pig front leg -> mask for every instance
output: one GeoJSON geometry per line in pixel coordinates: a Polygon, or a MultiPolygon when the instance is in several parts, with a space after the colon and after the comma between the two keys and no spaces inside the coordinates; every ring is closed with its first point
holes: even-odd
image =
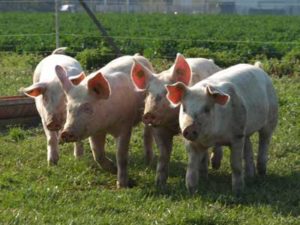
{"type": "Polygon", "coordinates": [[[200,170],[202,174],[205,164],[204,166],[205,162],[207,168],[207,160],[204,158],[209,156],[208,155],[207,149],[200,149],[192,143],[187,141],[186,146],[186,147],[188,155],[188,162],[186,174],[186,186],[188,190],[191,194],[194,194],[197,190],[199,180],[200,170]]]}
{"type": "Polygon", "coordinates": [[[81,157],[82,156],[84,151],[83,144],[81,141],[77,141],[79,142],[75,142],[74,145],[74,157],[77,158],[81,157]]]}
{"type": "Polygon", "coordinates": [[[131,127],[127,127],[122,129],[122,131],[117,139],[117,150],[116,154],[117,166],[118,170],[117,171],[117,187],[119,188],[128,187],[128,158],[129,146],[131,134],[131,127]]]}
{"type": "Polygon", "coordinates": [[[105,152],[104,145],[105,147],[105,138],[106,134],[102,134],[102,133],[90,137],[89,140],[93,155],[95,161],[105,170],[114,174],[118,173],[117,172],[117,169],[113,162],[108,158],[106,157],[105,152]]]}
{"type": "Polygon", "coordinates": [[[152,149],[153,141],[153,134],[152,127],[145,125],[144,130],[144,147],[145,161],[148,166],[152,161],[154,156],[153,155],[153,147],[152,149]]]}
{"type": "Polygon", "coordinates": [[[162,188],[166,185],[166,183],[168,176],[169,165],[170,157],[172,150],[173,138],[173,134],[168,131],[167,129],[161,128],[155,128],[154,131],[154,135],[156,143],[160,152],[156,172],[156,185],[162,188]]]}
{"type": "Polygon", "coordinates": [[[240,195],[242,191],[244,186],[243,167],[243,152],[245,137],[237,139],[231,144],[230,148],[231,150],[230,161],[232,172],[232,189],[234,194],[238,196],[239,195],[240,195]]]}
{"type": "Polygon", "coordinates": [[[49,131],[43,121],[43,126],[47,141],[47,157],[48,165],[57,165],[59,159],[58,146],[58,132],[54,131],[49,131]]]}

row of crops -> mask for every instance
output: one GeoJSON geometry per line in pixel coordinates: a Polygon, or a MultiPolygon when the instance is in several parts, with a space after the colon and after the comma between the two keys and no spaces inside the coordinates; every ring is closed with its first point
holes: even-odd
{"type": "MultiPolygon", "coordinates": [[[[207,57],[212,58],[220,65],[225,67],[240,62],[252,62],[259,59],[264,62],[265,69],[271,73],[279,76],[286,75],[297,75],[300,70],[300,17],[276,16],[249,16],[227,15],[179,15],[157,14],[98,14],[97,16],[120,48],[123,54],[133,54],[138,52],[151,59],[160,58],[173,59],[178,51],[189,57],[207,57]]],[[[0,13],[0,51],[5,52],[49,54],[55,47],[55,36],[54,15],[50,13],[0,13]]],[[[69,53],[78,58],[87,69],[97,67],[100,61],[104,63],[115,57],[113,51],[107,44],[87,15],[83,13],[67,14],[61,13],[60,18],[60,45],[69,47],[69,53]]]]}

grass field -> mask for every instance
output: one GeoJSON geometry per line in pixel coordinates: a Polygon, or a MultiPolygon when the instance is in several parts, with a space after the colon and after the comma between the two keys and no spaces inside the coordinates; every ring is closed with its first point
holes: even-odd
{"type": "MultiPolygon", "coordinates": [[[[231,193],[231,183],[229,163],[229,150],[225,149],[225,155],[220,171],[209,170],[209,179],[199,184],[199,192],[194,196],[190,196],[187,192],[184,185],[184,179],[186,164],[186,154],[180,137],[176,137],[170,168],[170,176],[167,190],[163,192],[157,189],[154,184],[155,170],[156,161],[149,167],[145,166],[143,161],[141,127],[135,129],[131,142],[129,175],[136,182],[136,186],[130,189],[116,190],[116,177],[104,171],[96,165],[92,158],[87,142],[85,143],[86,153],[80,160],[75,160],[72,155],[72,146],[68,144],[61,146],[61,158],[58,166],[48,168],[46,160],[46,145],[44,136],[41,128],[25,129],[18,127],[12,127],[1,134],[0,141],[0,224],[129,224],[299,224],[300,218],[300,145],[299,141],[300,133],[300,78],[275,78],[273,80],[279,97],[280,107],[280,120],[271,145],[269,157],[268,173],[265,178],[258,177],[246,181],[247,185],[244,195],[240,198],[233,197],[231,193]]],[[[109,156],[115,160],[114,143],[110,137],[107,142],[109,156]]]]}

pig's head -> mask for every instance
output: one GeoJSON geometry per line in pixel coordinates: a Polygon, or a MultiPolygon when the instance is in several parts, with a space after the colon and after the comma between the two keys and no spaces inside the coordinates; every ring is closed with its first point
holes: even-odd
{"type": "Polygon", "coordinates": [[[135,61],[135,62],[132,68],[131,75],[132,80],[135,86],[139,90],[147,90],[147,96],[145,100],[145,106],[143,118],[143,122],[148,125],[160,126],[177,121],[178,113],[178,108],[172,108],[169,103],[166,97],[167,92],[165,88],[165,84],[172,84],[180,81],[187,85],[188,85],[191,79],[191,70],[188,64],[185,59],[181,54],[177,54],[177,56],[174,65],[170,69],[163,72],[159,74],[155,74],[146,68],[142,65],[135,61]]]}
{"type": "MultiPolygon", "coordinates": [[[[60,130],[65,122],[66,116],[66,100],[65,95],[58,80],[54,80],[50,82],[38,82],[28,87],[23,90],[26,95],[33,98],[40,99],[38,104],[42,104],[39,107],[41,115],[48,130],[52,131],[56,131],[60,130]]],[[[81,81],[85,76],[83,72],[77,76],[74,76],[70,79],[73,84],[76,85],[81,82],[81,81]]]]}
{"type": "Polygon", "coordinates": [[[230,99],[230,96],[222,91],[221,91],[219,87],[215,85],[202,83],[202,82],[197,85],[190,88],[180,82],[172,85],[165,85],[168,92],[167,97],[171,104],[175,107],[180,106],[179,122],[182,133],[185,139],[189,141],[195,141],[204,145],[205,146],[210,146],[211,142],[210,137],[212,137],[216,130],[219,125],[218,122],[220,122],[216,116],[216,111],[218,106],[226,107],[226,105],[230,99]]]}
{"type": "Polygon", "coordinates": [[[98,108],[102,106],[99,103],[99,101],[107,99],[110,95],[110,86],[108,82],[101,72],[97,72],[88,76],[79,84],[77,86],[73,85],[67,77],[64,68],[60,66],[56,66],[56,73],[62,85],[63,89],[66,94],[67,98],[67,119],[62,132],[61,133],[61,137],[62,141],[67,142],[72,142],[80,140],[85,138],[91,135],[95,132],[97,132],[95,126],[95,122],[99,121],[100,117],[98,108]]]}

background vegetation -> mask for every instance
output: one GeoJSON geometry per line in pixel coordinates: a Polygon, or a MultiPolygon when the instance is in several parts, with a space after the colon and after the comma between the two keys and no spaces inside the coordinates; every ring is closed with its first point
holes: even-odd
{"type": "MultiPolygon", "coordinates": [[[[61,145],[59,166],[48,168],[46,160],[46,141],[41,127],[34,128],[16,127],[12,126],[0,133],[0,224],[145,224],[279,224],[299,224],[300,218],[300,123],[300,81],[298,66],[299,17],[240,16],[158,15],[124,15],[106,14],[98,16],[114,37],[125,55],[140,52],[149,57],[158,72],[165,69],[171,64],[177,52],[183,52],[186,56],[211,57],[224,67],[239,62],[253,62],[258,59],[263,61],[264,67],[271,75],[279,97],[280,111],[280,120],[272,141],[269,153],[268,175],[264,178],[258,177],[246,181],[247,185],[244,195],[240,198],[232,197],[230,179],[229,150],[225,148],[225,154],[220,171],[209,170],[209,179],[200,181],[198,193],[194,196],[188,195],[184,185],[184,178],[186,166],[186,153],[180,137],[176,137],[172,156],[167,191],[161,191],[154,186],[156,160],[149,166],[145,166],[142,151],[141,125],[134,130],[131,144],[129,174],[136,184],[132,189],[116,190],[116,177],[104,171],[96,165],[92,158],[87,141],[85,141],[85,155],[77,161],[72,155],[72,144],[61,145]]],[[[38,62],[55,48],[54,41],[53,14],[0,13],[0,95],[8,95],[17,94],[19,87],[31,84],[33,70],[38,62]],[[32,34],[48,34],[41,36],[32,34]]],[[[79,59],[87,69],[99,68],[114,56],[87,17],[83,14],[61,14],[61,45],[70,46],[69,53],[79,59]],[[99,61],[93,61],[98,57],[99,61]]],[[[115,159],[115,145],[112,137],[107,138],[107,150],[110,158],[115,159]]],[[[253,138],[256,153],[257,137],[253,138]]]]}

